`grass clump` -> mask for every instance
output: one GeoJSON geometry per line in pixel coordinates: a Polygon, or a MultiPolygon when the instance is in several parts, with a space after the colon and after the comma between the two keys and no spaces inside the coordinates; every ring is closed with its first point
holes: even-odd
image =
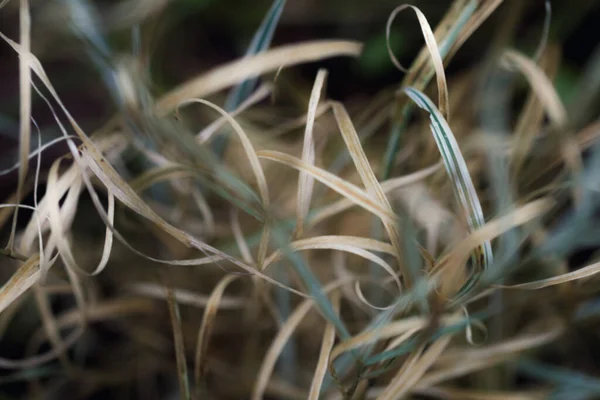
{"type": "MultiPolygon", "coordinates": [[[[596,362],[580,352],[594,354],[598,298],[593,279],[600,270],[595,223],[599,125],[594,114],[578,111],[573,119],[568,110],[592,110],[591,104],[564,105],[553,84],[560,59],[559,42],[552,37],[551,8],[546,3],[541,43],[533,57],[518,49],[508,30],[517,26],[519,10],[494,0],[455,0],[434,28],[419,7],[403,5],[390,12],[385,38],[391,62],[405,73],[399,87],[378,89],[376,95],[334,100],[327,85],[340,71],[322,66],[305,84],[291,73],[304,64],[361,56],[362,43],[351,40],[319,40],[270,46],[288,1],[274,1],[242,58],[211,68],[162,93],[153,84],[146,38],[171,6],[162,1],[127,2],[106,10],[90,2],[56,2],[55,9],[76,49],[83,50],[113,114],[99,129],[87,130],[64,99],[44,59],[36,54],[36,5],[14,0],[2,12],[19,13],[18,41],[5,31],[0,36],[19,59],[18,160],[1,171],[3,176],[18,175],[0,210],[0,225],[7,244],[0,255],[5,277],[0,293],[0,331],[12,350],[0,355],[0,392],[8,397],[47,398],[68,393],[71,398],[170,398],[393,399],[404,398],[509,399],[561,397],[592,398],[600,397],[596,362]],[[389,44],[394,19],[407,7],[415,11],[425,44],[407,70],[389,44]],[[451,60],[495,15],[509,15],[482,59],[469,61],[462,74],[447,72],[451,60]],[[133,42],[126,56],[116,49],[124,30],[133,42]],[[38,128],[35,115],[41,103],[51,122],[38,128]],[[50,125],[59,131],[51,138],[45,133],[50,125]],[[65,150],[48,158],[58,144],[65,150]],[[120,16],[112,26],[106,16],[120,16]]],[[[582,77],[580,101],[593,102],[595,57],[582,77]]]]}

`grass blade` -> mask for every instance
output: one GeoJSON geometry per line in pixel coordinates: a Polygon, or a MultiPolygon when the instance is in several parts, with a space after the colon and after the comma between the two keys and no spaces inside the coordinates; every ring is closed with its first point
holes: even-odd
{"type": "MultiPolygon", "coordinates": [[[[428,97],[421,92],[412,88],[406,88],[405,93],[421,108],[429,112],[431,122],[430,127],[443,160],[447,173],[452,181],[455,194],[467,218],[468,225],[471,232],[483,226],[485,222],[481,205],[465,162],[457,142],[446,121],[428,97]]],[[[476,270],[486,269],[490,267],[493,261],[492,251],[490,242],[486,241],[476,251],[472,257],[473,264],[476,270]]]]}

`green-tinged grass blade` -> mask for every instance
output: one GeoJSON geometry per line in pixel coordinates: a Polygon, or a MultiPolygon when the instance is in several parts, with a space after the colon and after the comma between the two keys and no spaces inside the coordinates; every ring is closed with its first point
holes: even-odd
{"type": "MultiPolygon", "coordinates": [[[[268,49],[271,43],[273,36],[286,2],[286,0],[275,0],[255,34],[246,52],[245,56],[252,56],[268,49]]],[[[258,77],[255,77],[244,81],[232,89],[225,102],[224,109],[229,112],[232,112],[240,106],[248,97],[254,89],[258,81],[258,77]]],[[[227,135],[216,135],[212,147],[216,155],[221,158],[227,144],[227,135]]]]}
{"type": "MultiPolygon", "coordinates": [[[[430,127],[444,163],[447,172],[452,181],[455,194],[465,213],[470,231],[474,231],[485,224],[482,208],[462,154],[454,136],[447,123],[430,99],[420,91],[412,88],[405,88],[405,93],[421,108],[429,112],[431,122],[430,127]]],[[[477,270],[486,269],[493,263],[493,256],[490,242],[486,241],[472,256],[473,263],[477,270]]]]}
{"type": "MultiPolygon", "coordinates": [[[[576,398],[576,394],[585,394],[586,396],[578,398],[597,398],[600,394],[600,379],[564,368],[552,366],[547,364],[529,360],[523,360],[518,363],[517,368],[520,373],[552,383],[556,385],[560,388],[556,393],[566,392],[564,389],[568,388],[572,398],[576,398]]],[[[551,398],[560,398],[552,396],[551,398]]]]}
{"type": "Polygon", "coordinates": [[[286,233],[280,226],[272,226],[272,236],[275,243],[282,251],[286,258],[291,262],[292,266],[306,287],[307,291],[314,299],[315,303],[323,316],[335,327],[341,339],[348,339],[350,335],[349,331],[334,310],[333,306],[323,291],[320,283],[317,278],[305,262],[300,252],[292,251],[286,239],[290,237],[291,232],[286,233]]]}
{"type": "MultiPolygon", "coordinates": [[[[393,120],[390,133],[384,156],[381,179],[384,180],[390,177],[396,157],[401,146],[401,141],[402,133],[406,130],[408,117],[412,112],[414,106],[410,103],[406,103],[399,114],[399,120],[393,120]]],[[[445,59],[456,42],[461,32],[477,8],[477,1],[473,0],[466,4],[454,23],[438,46],[441,58],[445,59]]],[[[414,84],[417,89],[422,91],[426,89],[435,74],[434,68],[430,68],[426,73],[421,75],[419,79],[414,84]]]]}
{"type": "MultiPolygon", "coordinates": [[[[245,56],[252,56],[268,49],[271,43],[273,36],[286,2],[286,0],[275,0],[254,36],[246,52],[245,56]]],[[[229,94],[225,104],[225,109],[230,112],[236,109],[250,94],[256,85],[258,78],[253,78],[244,81],[235,87],[229,94]]]]}
{"type": "MultiPolygon", "coordinates": [[[[388,323],[397,315],[406,311],[414,302],[414,298],[422,298],[423,292],[428,293],[432,287],[430,282],[425,279],[421,279],[416,281],[411,290],[404,294],[398,297],[390,308],[377,314],[366,328],[362,332],[366,332],[376,330],[382,328],[388,323]]],[[[334,361],[333,366],[337,376],[341,377],[345,376],[349,369],[358,362],[355,354],[359,351],[344,353],[334,361]]],[[[372,352],[376,343],[372,343],[365,346],[361,349],[362,359],[368,357],[372,352]]],[[[322,391],[326,392],[327,388],[334,382],[331,374],[328,374],[323,381],[322,391]]]]}

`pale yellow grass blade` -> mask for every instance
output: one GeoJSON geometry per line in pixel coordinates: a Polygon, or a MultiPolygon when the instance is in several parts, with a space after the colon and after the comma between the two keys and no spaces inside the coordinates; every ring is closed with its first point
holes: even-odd
{"type": "Polygon", "coordinates": [[[394,55],[389,43],[391,27],[396,16],[401,12],[409,8],[415,11],[428,49],[433,63],[436,75],[438,91],[438,107],[441,113],[448,122],[449,120],[449,109],[450,111],[448,91],[443,62],[437,42],[432,30],[424,14],[415,6],[404,4],[394,9],[388,18],[386,29],[386,43],[389,55],[394,65],[404,72],[409,71],[401,65],[394,55]]]}
{"type": "MultiPolygon", "coordinates": [[[[333,324],[328,323],[325,328],[317,365],[310,389],[308,397],[309,400],[318,400],[322,385],[329,363],[329,356],[335,340],[335,328],[333,324]]],[[[340,302],[340,296],[338,292],[333,292],[331,302],[335,312],[339,314],[340,302]]]]}
{"type": "Polygon", "coordinates": [[[305,163],[297,158],[290,155],[274,151],[268,151],[264,150],[258,152],[258,157],[278,162],[300,171],[305,171],[319,181],[348,199],[376,215],[385,221],[392,222],[396,220],[395,214],[391,213],[377,202],[373,200],[371,196],[363,190],[327,171],[305,163]]]}
{"type": "MultiPolygon", "coordinates": [[[[246,133],[236,120],[231,117],[227,112],[214,104],[208,101],[201,99],[193,99],[182,102],[179,106],[192,103],[200,103],[208,106],[221,114],[224,119],[225,117],[237,134],[243,147],[250,164],[252,170],[255,176],[262,202],[263,210],[268,213],[270,206],[268,187],[266,180],[265,175],[256,152],[246,133]]],[[[269,224],[267,221],[263,227],[257,258],[257,266],[261,270],[267,253],[270,234],[269,224]]]]}
{"type": "MultiPolygon", "coordinates": [[[[263,84],[234,111],[230,113],[230,117],[235,117],[257,103],[265,99],[268,95],[272,93],[272,87],[268,84],[263,84]]],[[[210,140],[213,136],[227,122],[226,118],[222,116],[206,127],[200,132],[196,136],[199,144],[203,144],[210,140]]]]}
{"type": "MultiPolygon", "coordinates": [[[[399,292],[403,289],[399,278],[391,266],[381,258],[370,252],[369,250],[381,252],[393,255],[394,251],[393,247],[386,243],[371,239],[358,237],[333,235],[331,236],[321,236],[298,240],[290,243],[289,246],[291,250],[298,251],[319,249],[336,250],[351,253],[371,261],[382,267],[387,272],[397,285],[399,292]]],[[[280,250],[276,250],[265,262],[265,268],[284,256],[284,252],[280,250]]]]}
{"type": "MultiPolygon", "coordinates": [[[[326,70],[321,69],[317,74],[310,97],[308,109],[303,143],[302,156],[302,161],[307,164],[315,165],[315,144],[313,136],[314,125],[317,109],[327,74],[326,70]]],[[[300,171],[298,181],[296,237],[300,238],[303,234],[305,221],[309,212],[314,183],[314,178],[309,175],[304,171],[300,171]]]]}
{"type": "MultiPolygon", "coordinates": [[[[430,176],[443,166],[442,162],[407,175],[394,178],[381,182],[381,186],[384,193],[388,194],[396,190],[416,183],[430,176]]],[[[357,204],[346,198],[344,198],[331,203],[317,211],[314,216],[310,219],[310,224],[315,225],[326,219],[338,214],[352,207],[357,204]]]]}
{"type": "Polygon", "coordinates": [[[215,318],[224,292],[228,285],[238,277],[231,275],[227,275],[214,288],[209,298],[208,303],[205,308],[200,328],[198,333],[195,356],[194,378],[196,389],[199,395],[202,387],[202,378],[206,370],[208,346],[210,337],[213,327],[215,318]]]}
{"type": "MultiPolygon", "coordinates": [[[[338,103],[334,103],[333,108],[334,114],[346,146],[364,185],[370,195],[390,214],[394,214],[391,206],[383,190],[372,169],[360,142],[360,139],[344,106],[338,103]]],[[[402,277],[407,287],[411,287],[413,278],[407,269],[401,257],[402,251],[402,245],[396,221],[390,222],[386,220],[382,220],[387,233],[394,248],[394,254],[400,267],[402,277]]]]}
{"type": "Polygon", "coordinates": [[[243,81],[248,78],[276,70],[282,66],[287,66],[316,61],[320,59],[338,56],[357,56],[361,53],[362,45],[358,42],[335,40],[318,41],[289,45],[272,49],[249,58],[245,57],[228,64],[220,66],[194,79],[185,83],[163,96],[156,104],[156,110],[159,115],[165,115],[171,112],[183,101],[199,97],[203,97],[243,81]]]}

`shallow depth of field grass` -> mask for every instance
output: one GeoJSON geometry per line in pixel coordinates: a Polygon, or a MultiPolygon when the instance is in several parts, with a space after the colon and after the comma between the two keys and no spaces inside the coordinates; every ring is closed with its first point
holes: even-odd
{"type": "Polygon", "coordinates": [[[459,0],[435,7],[444,11],[433,19],[415,5],[390,6],[375,39],[366,43],[337,37],[273,45],[282,16],[297,0],[275,0],[263,15],[243,57],[198,71],[176,84],[153,70],[153,40],[160,36],[164,11],[192,7],[191,2],[158,0],[109,2],[12,0],[0,2],[0,12],[12,16],[16,29],[9,32],[0,27],[2,42],[19,60],[1,80],[18,83],[18,102],[0,118],[0,129],[13,132],[19,146],[2,148],[3,188],[0,221],[2,231],[0,309],[0,398],[5,399],[422,399],[600,399],[598,254],[600,232],[596,225],[600,171],[599,123],[595,106],[600,83],[598,47],[578,72],[565,81],[559,32],[570,24],[546,2],[525,41],[518,28],[529,11],[520,1],[459,0]],[[397,83],[339,100],[328,94],[328,82],[340,73],[352,88],[352,72],[326,68],[331,59],[354,59],[373,75],[383,65],[399,68],[397,83]],[[448,72],[451,62],[491,21],[479,52],[459,71],[448,72]],[[416,56],[397,55],[402,19],[411,23],[412,37],[424,46],[416,56]],[[51,62],[59,54],[71,56],[92,70],[72,76],[51,62]],[[89,96],[105,106],[87,111],[93,122],[81,123],[71,107],[89,96]],[[77,99],[66,102],[55,81],[75,83],[77,99]],[[308,81],[294,71],[307,64],[320,66],[308,81]],[[37,122],[40,108],[46,116],[43,125],[37,122]]]}

